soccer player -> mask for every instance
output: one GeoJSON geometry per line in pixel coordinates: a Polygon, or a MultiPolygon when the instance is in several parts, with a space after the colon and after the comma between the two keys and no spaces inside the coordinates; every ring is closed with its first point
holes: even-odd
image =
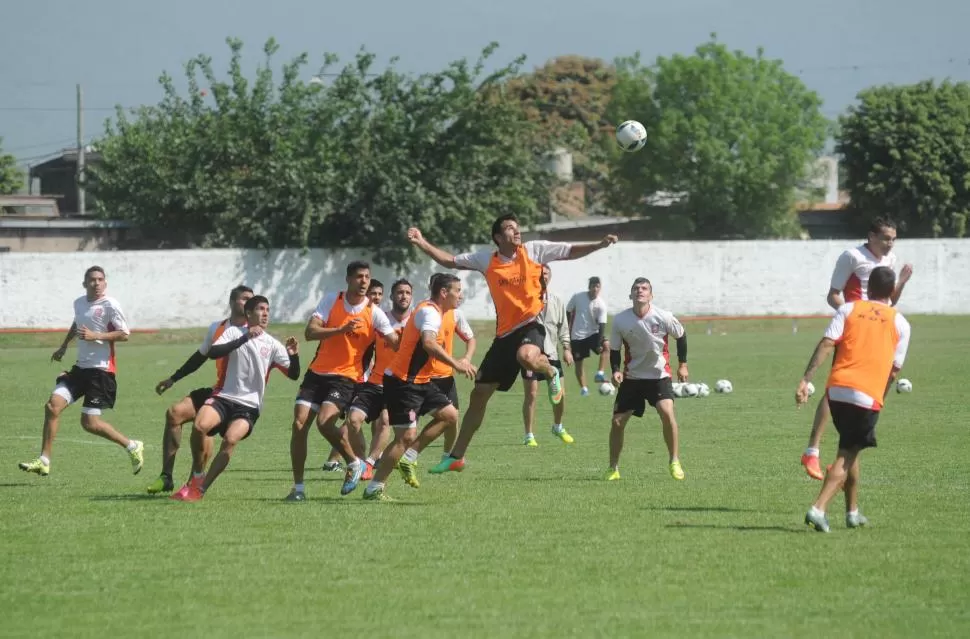
{"type": "Polygon", "coordinates": [[[600,297],[601,287],[600,277],[589,278],[587,291],[576,293],[569,301],[566,308],[569,324],[573,355],[576,363],[575,371],[577,380],[580,384],[582,397],[589,394],[583,361],[592,354],[599,355],[598,369],[595,376],[595,383],[606,382],[606,369],[608,361],[609,344],[606,338],[607,310],[606,302],[600,297]]]}
{"type": "Polygon", "coordinates": [[[676,340],[677,357],[679,362],[677,373],[678,380],[685,383],[688,379],[686,331],[674,315],[653,305],[652,283],[647,279],[640,277],[635,280],[631,288],[632,307],[615,316],[612,328],[610,357],[613,380],[619,387],[614,405],[610,438],[610,466],[605,478],[609,481],[620,480],[619,459],[623,447],[625,427],[632,414],[642,418],[647,404],[656,409],[662,423],[664,439],[669,453],[669,472],[675,480],[684,480],[685,474],[679,459],[679,431],[674,410],[674,397],[670,372],[668,337],[673,336],[676,340]],[[621,346],[626,347],[625,364],[621,369],[621,346]]]}
{"type": "Polygon", "coordinates": [[[377,336],[382,336],[390,347],[396,347],[398,337],[383,310],[372,304],[366,295],[371,279],[370,266],[367,262],[353,261],[346,268],[347,291],[326,294],[306,324],[304,336],[307,340],[320,342],[302,382],[295,401],[291,440],[291,456],[294,485],[286,501],[305,501],[304,473],[307,451],[308,427],[314,414],[321,434],[340,451],[348,465],[341,493],[345,495],[356,489],[364,469],[364,463],[353,450],[346,435],[335,424],[350,403],[357,380],[362,379],[366,352],[377,336]]]}
{"type": "MultiPolygon", "coordinates": [[[[843,304],[867,299],[866,293],[868,280],[872,271],[877,267],[884,266],[894,270],[897,259],[892,251],[896,237],[896,228],[893,221],[879,217],[871,222],[866,243],[843,252],[836,264],[827,298],[828,303],[836,312],[843,304]]],[[[827,397],[823,397],[817,406],[808,446],[800,460],[809,476],[821,481],[824,476],[819,463],[819,447],[830,412],[827,397]]],[[[896,285],[890,297],[891,304],[895,306],[912,274],[913,268],[911,264],[905,264],[902,268],[896,285]]]]}
{"type": "Polygon", "coordinates": [[[442,327],[454,322],[453,311],[458,306],[461,295],[461,280],[452,274],[441,274],[435,281],[430,298],[418,304],[408,321],[401,338],[401,343],[391,366],[384,374],[384,392],[390,423],[394,431],[394,440],[384,452],[371,480],[364,492],[363,499],[383,501],[390,499],[384,494],[385,483],[407,449],[415,442],[418,417],[430,413],[434,419],[425,430],[431,440],[442,433],[449,423],[457,424],[458,412],[448,397],[432,380],[434,359],[443,361],[464,375],[473,378],[476,372],[474,365],[465,360],[456,360],[449,355],[443,344],[446,337],[442,327]]]}
{"type": "MultiPolygon", "coordinates": [[[[566,309],[561,299],[547,289],[551,278],[551,268],[547,265],[542,266],[542,284],[544,299],[544,306],[540,316],[545,332],[545,339],[543,351],[550,359],[550,363],[563,375],[562,362],[569,366],[573,364],[573,356],[571,351],[570,332],[566,309]],[[558,356],[558,344],[562,344],[563,354],[561,361],[558,356]]],[[[525,432],[524,445],[531,447],[538,447],[533,430],[534,426],[536,401],[538,392],[538,383],[545,380],[544,374],[522,369],[521,373],[525,394],[523,404],[523,416],[525,432]]],[[[553,406],[554,425],[552,429],[553,434],[567,444],[573,443],[574,439],[563,427],[564,401],[553,406]]]]}
{"type": "Polygon", "coordinates": [[[101,266],[92,266],[85,271],[82,285],[87,293],[74,301],[74,320],[62,344],[53,354],[51,360],[61,362],[72,339],[78,337],[77,361],[71,370],[59,375],[45,408],[41,455],[32,461],[19,463],[20,470],[44,476],[49,476],[53,443],[59,427],[59,417],[65,408],[83,397],[80,425],[88,432],[109,440],[126,449],[135,475],[143,468],[143,442],[127,438],[101,417],[104,410],[113,408],[116,401],[116,381],[115,342],[128,341],[130,331],[123,311],[117,299],[106,295],[107,282],[104,270],[101,266]]]}
{"type": "Polygon", "coordinates": [[[875,428],[887,393],[906,358],[910,337],[910,326],[901,313],[891,306],[892,297],[898,289],[894,272],[887,266],[878,266],[870,272],[867,284],[868,299],[850,302],[840,307],[817,346],[796,391],[796,405],[803,405],[808,399],[807,385],[820,365],[835,351],[834,363],[828,378],[826,393],[833,422],[840,436],[836,460],[829,469],[817,499],[806,515],[805,523],[820,532],[830,532],[829,524],[825,512],[830,501],[840,489],[846,493],[846,527],[853,528],[867,525],[869,520],[859,512],[858,489],[860,477],[859,457],[863,449],[877,446],[875,428]]]}
{"type": "MultiPolygon", "coordinates": [[[[197,388],[167,409],[165,416],[165,426],[163,434],[163,445],[162,470],[159,478],[146,489],[150,495],[174,490],[173,475],[175,461],[180,445],[183,425],[194,420],[203,403],[224,383],[227,359],[218,359],[216,363],[216,381],[213,387],[197,388]]],[[[229,296],[230,314],[229,318],[216,321],[211,324],[200,346],[177,371],[157,384],[155,388],[157,394],[162,395],[176,383],[199,369],[206,361],[209,348],[229,326],[244,327],[247,322],[245,311],[245,304],[254,294],[251,288],[241,285],[232,289],[229,296]]],[[[212,453],[212,440],[206,437],[204,441],[203,467],[207,466],[212,453]]]]}
{"type": "Polygon", "coordinates": [[[203,498],[211,486],[228,465],[236,446],[250,435],[259,417],[270,372],[274,367],[284,371],[291,380],[298,381],[300,373],[297,339],[288,337],[285,346],[266,332],[269,322],[269,302],[266,297],[258,295],[249,299],[244,306],[248,326],[231,326],[208,348],[207,357],[216,360],[226,358],[226,375],[222,386],[214,389],[212,394],[198,411],[191,437],[193,457],[192,477],[181,490],[172,496],[173,500],[193,502],[203,498]],[[218,433],[224,439],[206,474],[204,465],[204,440],[218,433]]]}
{"type": "Polygon", "coordinates": [[[552,261],[578,259],[615,243],[616,235],[607,235],[600,242],[577,244],[538,241],[522,242],[517,217],[508,213],[497,218],[491,227],[491,236],[497,247],[496,251],[484,250],[474,253],[453,255],[429,243],[416,228],[409,229],[408,236],[412,243],[443,267],[478,271],[484,274],[496,311],[496,337],[482,361],[457,440],[449,456],[429,471],[435,473],[463,470],[466,449],[483,420],[488,401],[496,390],[506,392],[513,386],[521,368],[547,374],[549,399],[553,405],[561,403],[564,392],[559,372],[542,352],[544,329],[538,318],[542,310],[541,266],[552,261]]]}
{"type": "MultiPolygon", "coordinates": [[[[420,485],[417,475],[417,461],[420,453],[440,435],[444,435],[444,450],[442,458],[447,457],[457,438],[458,433],[457,418],[460,414],[460,404],[453,367],[443,360],[432,357],[430,379],[450,401],[456,412],[456,420],[447,420],[442,431],[435,418],[423,429],[414,442],[404,453],[397,466],[407,484],[417,489],[420,485]]],[[[438,341],[449,357],[453,357],[453,336],[458,335],[465,344],[465,353],[458,361],[470,364],[477,345],[472,328],[459,307],[443,314],[441,324],[438,330],[438,341]]],[[[440,290],[446,280],[441,279],[455,277],[447,274],[437,273],[430,278],[429,291],[440,290]]]]}

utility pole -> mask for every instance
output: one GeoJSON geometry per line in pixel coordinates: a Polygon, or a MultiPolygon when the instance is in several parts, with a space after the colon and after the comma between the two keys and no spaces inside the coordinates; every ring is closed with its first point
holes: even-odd
{"type": "Polygon", "coordinates": [[[78,214],[82,216],[86,214],[84,181],[85,161],[85,152],[83,138],[83,94],[81,84],[76,84],[77,98],[77,169],[76,177],[78,208],[78,214]]]}

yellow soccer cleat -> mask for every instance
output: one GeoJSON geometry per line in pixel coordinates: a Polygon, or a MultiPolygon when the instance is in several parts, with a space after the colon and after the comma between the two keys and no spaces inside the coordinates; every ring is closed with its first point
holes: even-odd
{"type": "Polygon", "coordinates": [[[133,474],[138,474],[142,469],[144,462],[144,444],[139,441],[132,441],[137,446],[132,450],[128,450],[132,466],[133,474]]]}
{"type": "Polygon", "coordinates": [[[620,479],[621,477],[618,469],[609,469],[604,476],[605,481],[615,481],[620,479]]]}
{"type": "Polygon", "coordinates": [[[669,470],[672,477],[676,480],[685,480],[685,474],[683,469],[678,459],[670,463],[669,470]]]}
{"type": "Polygon", "coordinates": [[[413,488],[417,489],[420,485],[416,472],[417,464],[416,462],[409,462],[403,459],[398,462],[397,467],[406,483],[413,488]]]}
{"type": "Polygon", "coordinates": [[[44,463],[42,459],[38,458],[29,462],[22,462],[17,465],[22,471],[37,474],[45,477],[49,475],[50,469],[49,464],[44,463]]]}

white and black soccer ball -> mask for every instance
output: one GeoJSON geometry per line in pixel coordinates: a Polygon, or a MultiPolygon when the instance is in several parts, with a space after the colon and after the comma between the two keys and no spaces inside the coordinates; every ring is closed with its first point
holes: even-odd
{"type": "Polygon", "coordinates": [[[610,382],[605,382],[599,385],[598,390],[600,394],[604,396],[608,396],[613,394],[615,390],[614,386],[610,382]]]}
{"type": "Polygon", "coordinates": [[[897,381],[896,387],[897,393],[908,393],[912,392],[913,388],[912,384],[909,379],[902,378],[897,381]]]}
{"type": "Polygon", "coordinates": [[[672,390],[675,397],[680,398],[685,397],[685,393],[684,388],[686,384],[678,382],[672,382],[672,390]]]}
{"type": "Polygon", "coordinates": [[[698,397],[706,397],[710,395],[711,391],[710,387],[705,383],[700,383],[697,385],[698,389],[698,394],[697,392],[698,397]]]}
{"type": "Polygon", "coordinates": [[[733,385],[729,380],[723,379],[717,381],[714,388],[715,392],[724,394],[728,394],[733,392],[733,385]]]}
{"type": "Polygon", "coordinates": [[[643,124],[635,120],[627,120],[618,126],[615,133],[615,137],[618,145],[623,151],[632,153],[640,150],[645,146],[647,138],[647,132],[643,124]]]}
{"type": "Polygon", "coordinates": [[[686,383],[683,388],[684,396],[687,397],[697,397],[699,393],[699,388],[697,384],[691,383],[686,383]]]}

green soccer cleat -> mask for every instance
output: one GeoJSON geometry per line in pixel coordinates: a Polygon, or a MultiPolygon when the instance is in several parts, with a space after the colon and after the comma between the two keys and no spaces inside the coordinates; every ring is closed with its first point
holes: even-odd
{"type": "Polygon", "coordinates": [[[417,462],[409,462],[401,458],[397,465],[397,468],[400,472],[406,484],[415,489],[419,488],[420,484],[416,472],[417,462]]]}
{"type": "Polygon", "coordinates": [[[48,476],[50,472],[50,468],[49,464],[45,464],[40,458],[34,460],[29,462],[22,462],[17,465],[22,471],[37,474],[44,477],[48,476]]]}
{"type": "Polygon", "coordinates": [[[552,405],[558,405],[562,400],[564,396],[564,390],[561,377],[557,369],[548,382],[548,393],[549,399],[552,405]]]}
{"type": "Polygon", "coordinates": [[[174,484],[172,478],[166,475],[162,474],[151,484],[147,487],[146,492],[151,495],[163,493],[171,493],[174,489],[174,484]]]}
{"type": "Polygon", "coordinates": [[[396,500],[388,496],[385,492],[383,488],[370,492],[364,491],[363,495],[363,499],[369,501],[392,502],[396,501],[396,500]]]}
{"type": "Polygon", "coordinates": [[[457,459],[448,455],[442,459],[437,465],[429,469],[429,474],[442,474],[446,472],[460,472],[464,469],[465,465],[464,459],[457,459]]]}
{"type": "Polygon", "coordinates": [[[554,436],[558,437],[562,441],[566,444],[570,444],[574,443],[574,439],[564,428],[558,431],[554,429],[552,432],[554,436]]]}

